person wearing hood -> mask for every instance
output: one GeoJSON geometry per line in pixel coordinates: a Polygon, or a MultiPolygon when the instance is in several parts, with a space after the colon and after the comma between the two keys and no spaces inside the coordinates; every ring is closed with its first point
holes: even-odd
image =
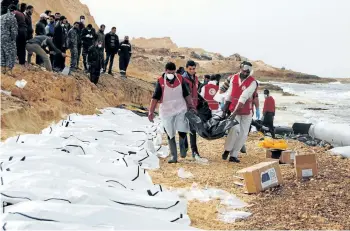
{"type": "Polygon", "coordinates": [[[28,40],[33,38],[34,29],[33,28],[32,20],[32,16],[34,9],[35,8],[31,5],[28,5],[24,14],[25,14],[25,18],[27,26],[27,34],[26,39],[28,40]]]}
{"type": "MultiPolygon", "coordinates": [[[[177,130],[179,133],[180,139],[184,139],[189,131],[189,123],[185,115],[188,110],[192,110],[196,111],[195,107],[194,107],[192,98],[187,84],[182,76],[176,73],[176,65],[170,61],[165,67],[165,71],[158,79],[150,105],[148,117],[150,122],[154,122],[154,114],[157,104],[160,103],[159,112],[160,118],[167,136],[171,154],[171,157],[167,163],[177,163],[177,150],[175,136],[177,130]]],[[[185,158],[187,156],[181,153],[181,157],[185,158]]]]}
{"type": "Polygon", "coordinates": [[[224,116],[231,112],[230,119],[236,119],[239,123],[239,124],[230,129],[225,144],[225,150],[221,157],[226,160],[230,154],[229,162],[241,162],[238,158],[238,154],[241,149],[246,141],[248,136],[249,130],[251,124],[253,111],[253,95],[256,93],[258,85],[257,82],[253,76],[251,76],[252,70],[252,63],[245,61],[240,64],[240,72],[236,74],[231,77],[231,82],[227,93],[225,105],[223,111],[224,116]]]}
{"type": "Polygon", "coordinates": [[[212,75],[209,82],[201,88],[200,93],[200,94],[208,103],[210,110],[215,111],[219,110],[219,103],[214,100],[214,96],[215,96],[219,89],[219,87],[217,83],[216,76],[214,75],[212,75]]]}
{"type": "Polygon", "coordinates": [[[17,21],[15,17],[14,12],[16,8],[15,5],[10,5],[8,8],[8,13],[1,16],[1,69],[3,74],[7,73],[9,71],[12,75],[12,70],[15,64],[16,58],[17,49],[16,48],[16,40],[18,32],[18,26],[17,21]]]}
{"type": "MultiPolygon", "coordinates": [[[[195,62],[191,60],[189,60],[186,64],[186,70],[182,76],[188,85],[190,89],[191,97],[193,102],[192,103],[195,109],[196,107],[197,109],[198,101],[198,93],[199,83],[198,78],[196,75],[196,66],[197,66],[195,62]]],[[[192,152],[192,156],[195,160],[195,158],[200,158],[199,151],[198,153],[197,140],[196,131],[191,129],[190,134],[190,144],[192,152]]],[[[187,135],[184,139],[180,139],[180,149],[185,150],[187,149],[187,143],[188,145],[187,139],[187,135]]]]}
{"type": "Polygon", "coordinates": [[[264,104],[262,122],[263,120],[263,125],[269,128],[269,130],[272,136],[272,138],[275,138],[274,125],[275,107],[275,102],[274,98],[270,95],[270,93],[268,89],[265,89],[264,92],[265,101],[264,104]]]}
{"type": "MultiPolygon", "coordinates": [[[[68,31],[65,26],[67,22],[67,20],[65,16],[61,16],[59,21],[56,25],[54,29],[53,41],[55,46],[63,53],[65,53],[68,48],[68,31]]],[[[55,56],[53,64],[55,70],[61,72],[65,67],[65,57],[63,56],[55,56]]]]}
{"type": "Polygon", "coordinates": [[[101,70],[103,66],[103,58],[100,56],[103,55],[103,51],[101,54],[102,45],[102,41],[97,39],[97,34],[96,36],[96,40],[94,45],[89,48],[88,52],[87,59],[91,82],[97,85],[100,76],[101,70]]]}
{"type": "Polygon", "coordinates": [[[71,59],[70,70],[72,71],[76,71],[77,67],[78,53],[78,47],[79,41],[78,43],[79,35],[79,27],[80,23],[79,22],[75,22],[73,27],[68,33],[68,48],[70,49],[71,55],[71,59]]]}
{"type": "Polygon", "coordinates": [[[78,46],[77,50],[78,48],[77,62],[76,67],[77,65],[77,69],[79,69],[80,57],[82,53],[82,32],[85,28],[85,16],[83,15],[80,16],[78,31],[78,46]]]}
{"type": "Polygon", "coordinates": [[[119,48],[118,55],[119,53],[119,67],[121,76],[126,76],[126,72],[132,53],[131,49],[131,45],[129,41],[129,37],[127,36],[125,36],[124,41],[120,43],[119,48]]]}
{"type": "Polygon", "coordinates": [[[40,16],[40,19],[36,25],[36,27],[35,31],[36,35],[46,35],[46,33],[45,29],[47,25],[47,20],[49,17],[44,13],[43,12],[40,16]]]}
{"type": "Polygon", "coordinates": [[[107,68],[108,62],[109,64],[108,74],[113,75],[112,72],[113,65],[115,54],[118,52],[119,48],[119,38],[117,34],[116,33],[116,27],[112,27],[112,31],[105,35],[105,43],[106,59],[104,64],[104,68],[103,72],[105,73],[107,68]]]}
{"type": "Polygon", "coordinates": [[[18,33],[16,41],[17,51],[17,55],[19,62],[20,65],[25,65],[26,57],[26,49],[25,51],[27,32],[27,27],[26,18],[24,14],[27,5],[25,3],[21,3],[23,4],[20,4],[20,10],[16,10],[14,13],[17,20],[18,28],[18,33]]]}
{"type": "Polygon", "coordinates": [[[91,24],[88,24],[88,26],[82,30],[81,37],[83,50],[82,52],[84,69],[87,73],[88,72],[87,63],[87,56],[89,48],[93,45],[94,45],[94,41],[96,37],[96,33],[94,29],[91,24]]]}

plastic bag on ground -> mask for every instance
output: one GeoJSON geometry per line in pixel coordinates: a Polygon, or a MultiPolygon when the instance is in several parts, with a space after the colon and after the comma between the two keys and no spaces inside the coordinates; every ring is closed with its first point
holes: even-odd
{"type": "Polygon", "coordinates": [[[345,158],[350,158],[350,146],[346,146],[344,147],[337,147],[330,150],[329,150],[332,154],[339,155],[345,158]]]}
{"type": "Polygon", "coordinates": [[[219,220],[225,223],[233,223],[238,219],[244,219],[250,216],[251,214],[252,213],[242,211],[228,210],[222,209],[224,210],[219,210],[218,217],[219,220]]]}
{"type": "Polygon", "coordinates": [[[184,168],[180,168],[178,171],[178,176],[183,179],[192,178],[193,178],[193,174],[190,172],[185,171],[184,168]]]}
{"type": "Polygon", "coordinates": [[[20,88],[24,88],[27,83],[27,81],[23,79],[21,80],[17,80],[15,83],[16,86],[20,88]]]}

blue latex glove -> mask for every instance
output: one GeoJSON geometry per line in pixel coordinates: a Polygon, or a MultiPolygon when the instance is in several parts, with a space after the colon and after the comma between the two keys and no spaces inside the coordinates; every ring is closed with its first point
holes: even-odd
{"type": "Polygon", "coordinates": [[[260,109],[256,109],[256,119],[259,120],[260,116],[260,109]]]}
{"type": "Polygon", "coordinates": [[[221,110],[223,110],[225,105],[224,103],[219,103],[221,110]]]}

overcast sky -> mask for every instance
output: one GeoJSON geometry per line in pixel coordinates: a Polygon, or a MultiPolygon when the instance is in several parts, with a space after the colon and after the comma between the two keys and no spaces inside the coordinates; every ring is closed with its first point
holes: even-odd
{"type": "Polygon", "coordinates": [[[236,53],[253,60],[262,60],[266,63],[278,67],[284,66],[288,69],[314,74],[324,77],[350,77],[350,0],[171,0],[80,0],[88,6],[98,25],[104,23],[109,31],[112,26],[116,26],[119,35],[128,35],[132,37],[162,37],[169,36],[178,46],[199,47],[214,52],[218,52],[226,56],[236,53]]]}

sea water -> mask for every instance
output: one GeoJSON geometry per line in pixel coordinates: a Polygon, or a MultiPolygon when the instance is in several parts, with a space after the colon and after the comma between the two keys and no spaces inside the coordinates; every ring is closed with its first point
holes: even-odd
{"type": "MultiPolygon", "coordinates": [[[[339,82],[324,84],[306,84],[290,83],[270,82],[273,84],[283,88],[284,92],[290,93],[297,96],[294,96],[283,97],[281,101],[281,105],[277,105],[278,99],[276,101],[276,106],[280,108],[283,107],[284,112],[283,112],[295,117],[296,121],[294,122],[309,122],[314,123],[322,121],[333,123],[343,123],[350,124],[350,84],[343,84],[339,82]]],[[[278,117],[278,109],[275,117],[278,117]]]]}

